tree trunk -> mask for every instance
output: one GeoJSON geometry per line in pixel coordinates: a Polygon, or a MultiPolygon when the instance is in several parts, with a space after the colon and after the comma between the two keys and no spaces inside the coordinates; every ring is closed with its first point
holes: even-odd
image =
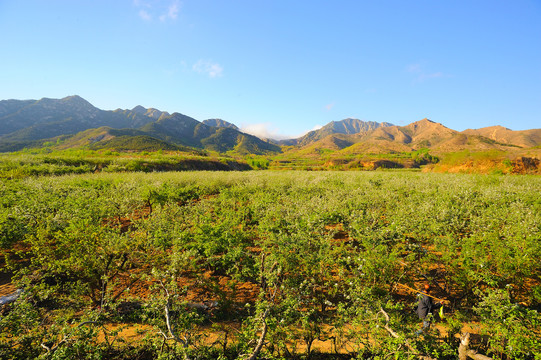
{"type": "Polygon", "coordinates": [[[458,351],[459,356],[459,360],[465,360],[469,357],[475,360],[492,360],[492,358],[486,356],[481,354],[479,354],[474,350],[469,349],[469,344],[470,334],[466,332],[461,336],[461,340],[460,345],[458,351]]]}
{"type": "Polygon", "coordinates": [[[244,360],[256,360],[264,344],[264,342],[267,331],[266,317],[268,314],[270,309],[268,308],[267,308],[264,313],[262,317],[263,326],[262,327],[262,331],[260,337],[256,346],[253,353],[244,360]]]}
{"type": "MultiPolygon", "coordinates": [[[[404,344],[407,348],[421,360],[438,360],[428,356],[422,354],[416,349],[406,340],[404,344]]],[[[380,311],[384,316],[386,320],[386,324],[384,326],[385,330],[393,337],[396,338],[400,338],[400,336],[392,329],[388,326],[389,320],[390,320],[389,315],[382,309],[384,308],[380,308],[380,311]]]]}

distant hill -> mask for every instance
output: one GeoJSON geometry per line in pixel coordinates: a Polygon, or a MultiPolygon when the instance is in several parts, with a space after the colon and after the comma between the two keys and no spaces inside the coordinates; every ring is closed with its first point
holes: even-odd
{"type": "Polygon", "coordinates": [[[348,118],[340,121],[333,121],[316,131],[320,133],[327,131],[332,131],[332,133],[347,134],[354,134],[366,132],[382,127],[394,126],[392,125],[394,124],[386,123],[387,122],[379,123],[371,121],[365,121],[357,119],[352,118],[348,118]]]}
{"type": "Polygon", "coordinates": [[[529,148],[541,145],[541,129],[514,131],[498,126],[460,132],[448,128],[441,124],[425,118],[405,126],[398,126],[387,123],[368,122],[349,118],[341,121],[331,122],[319,129],[312,131],[297,139],[291,139],[279,142],[283,145],[294,146],[288,151],[297,152],[301,154],[319,154],[323,152],[340,152],[346,154],[355,154],[366,153],[377,154],[397,152],[407,152],[427,148],[437,152],[449,152],[465,150],[507,150],[515,147],[529,148]]]}
{"type": "Polygon", "coordinates": [[[16,151],[26,147],[40,147],[46,142],[55,141],[62,137],[59,148],[70,148],[80,146],[92,148],[108,148],[122,150],[162,149],[173,150],[192,148],[223,152],[232,151],[242,154],[263,154],[281,152],[280,147],[239,131],[236,126],[219,119],[208,119],[206,124],[179,113],[172,114],[152,108],[145,108],[139,105],[130,110],[118,109],[114,111],[100,110],[79,96],[70,96],[62,99],[20,100],[8,100],[0,101],[0,151],[16,151]],[[95,131],[100,132],[103,137],[93,142],[91,138],[95,131]],[[123,134],[116,132],[112,129],[122,129],[123,134]]]}
{"type": "MultiPolygon", "coordinates": [[[[451,152],[466,150],[488,150],[492,149],[503,150],[508,150],[519,145],[500,142],[478,135],[470,135],[450,129],[441,124],[425,118],[405,126],[399,126],[384,124],[387,126],[372,126],[371,130],[363,130],[357,133],[349,134],[332,134],[315,141],[303,140],[308,144],[289,151],[297,152],[301,155],[318,154],[332,152],[345,155],[358,154],[377,154],[409,152],[426,148],[436,153],[451,152]]],[[[311,139],[315,139],[314,135],[311,139]]]]}
{"type": "Polygon", "coordinates": [[[175,113],[170,116],[148,124],[141,128],[142,131],[152,136],[174,144],[180,144],[220,152],[235,151],[241,154],[255,154],[276,153],[281,151],[280,147],[262,140],[254,136],[247,134],[241,132],[232,127],[216,127],[207,125],[183,114],[175,113]]]}
{"type": "Polygon", "coordinates": [[[143,106],[139,105],[135,107],[130,111],[133,113],[150,117],[154,119],[159,119],[163,116],[165,117],[171,115],[167,112],[164,112],[157,109],[151,108],[144,108],[143,106]]]}
{"type": "Polygon", "coordinates": [[[129,116],[121,112],[104,111],[95,107],[85,100],[78,96],[71,96],[61,99],[54,99],[44,98],[40,100],[30,100],[22,101],[14,100],[0,101],[0,146],[8,144],[25,146],[39,140],[47,139],[63,135],[71,135],[92,128],[107,126],[118,128],[136,128],[154,120],[149,117],[136,114],[129,116]]]}
{"type": "Polygon", "coordinates": [[[515,145],[522,147],[533,147],[541,144],[541,129],[535,129],[518,131],[514,131],[501,126],[493,126],[479,129],[468,129],[462,132],[467,135],[478,135],[504,144],[515,145]]]}
{"type": "MultiPolygon", "coordinates": [[[[193,147],[201,148],[202,144],[200,138],[211,135],[207,133],[205,134],[197,131],[202,123],[188,116],[178,113],[174,113],[171,115],[147,124],[139,129],[149,135],[171,143],[179,143],[193,147]]],[[[204,130],[207,130],[208,126],[204,125],[204,130]]]]}
{"type": "MultiPolygon", "coordinates": [[[[0,101],[0,119],[8,115],[13,114],[17,112],[27,106],[33,104],[36,100],[16,100],[12,99],[10,100],[6,100],[0,101]]],[[[0,128],[0,135],[3,133],[8,133],[5,131],[10,129],[9,128],[0,128]]]]}
{"type": "Polygon", "coordinates": [[[396,126],[378,129],[370,135],[370,141],[382,141],[391,142],[397,144],[403,144],[406,151],[418,150],[424,148],[431,149],[436,152],[449,152],[467,150],[507,149],[508,144],[504,144],[481,137],[469,135],[450,129],[439,123],[437,123],[425,118],[421,120],[405,126],[396,126]]]}
{"type": "Polygon", "coordinates": [[[171,144],[148,135],[144,132],[136,129],[113,129],[109,127],[101,127],[99,128],[86,130],[69,137],[64,137],[60,143],[55,147],[60,150],[72,148],[78,148],[82,147],[94,150],[99,150],[103,149],[119,151],[156,151],[160,150],[177,151],[183,151],[193,153],[200,153],[189,147],[171,144]]]}
{"type": "Polygon", "coordinates": [[[366,121],[350,118],[339,121],[332,121],[321,128],[317,130],[310,131],[305,135],[297,139],[282,140],[281,144],[287,145],[306,146],[325,138],[330,135],[337,134],[347,134],[345,135],[364,133],[374,130],[381,127],[392,126],[390,123],[379,123],[370,121],[366,121]]]}
{"type": "Polygon", "coordinates": [[[167,143],[158,139],[149,136],[143,135],[129,136],[126,135],[122,136],[117,136],[111,139],[105,141],[101,141],[90,146],[89,148],[93,150],[108,149],[113,149],[116,151],[157,151],[161,150],[172,151],[180,151],[182,150],[187,151],[187,149],[182,147],[167,143]]]}
{"type": "Polygon", "coordinates": [[[446,127],[439,123],[437,123],[425,118],[419,121],[410,124],[406,126],[399,126],[381,127],[366,135],[365,140],[370,141],[378,141],[378,140],[398,143],[407,145],[413,149],[418,148],[429,148],[433,147],[457,133],[457,132],[446,127]]]}
{"type": "Polygon", "coordinates": [[[201,122],[189,116],[176,112],[171,114],[154,108],[148,108],[138,105],[131,109],[120,109],[108,111],[97,108],[84,99],[76,95],[58,99],[43,98],[39,100],[0,100],[0,152],[16,151],[25,148],[48,146],[59,149],[76,148],[127,150],[139,151],[170,150],[200,153],[207,151],[223,153],[229,152],[244,155],[272,155],[285,151],[292,156],[308,156],[312,158],[325,154],[343,155],[405,153],[427,148],[434,154],[469,150],[473,151],[490,150],[507,151],[513,149],[540,147],[541,143],[541,129],[515,131],[499,126],[468,130],[458,132],[428,119],[423,119],[404,126],[397,126],[387,122],[380,123],[350,118],[331,122],[317,130],[311,131],[299,138],[279,141],[265,140],[242,132],[233,124],[218,118],[208,119],[201,122]]]}

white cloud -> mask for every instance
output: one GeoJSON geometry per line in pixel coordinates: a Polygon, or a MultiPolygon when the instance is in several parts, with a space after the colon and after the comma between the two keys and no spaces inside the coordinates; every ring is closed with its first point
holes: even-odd
{"type": "Polygon", "coordinates": [[[134,6],[139,7],[143,7],[148,6],[148,3],[146,1],[140,0],[133,0],[133,2],[134,6]]]}
{"type": "Polygon", "coordinates": [[[280,132],[280,130],[273,126],[273,124],[269,122],[264,123],[248,124],[242,124],[240,128],[241,131],[258,137],[262,139],[269,139],[278,140],[293,139],[301,137],[305,135],[309,132],[315,130],[321,129],[323,125],[316,125],[311,130],[305,131],[300,134],[294,135],[287,135],[280,132]]]}
{"type": "Polygon", "coordinates": [[[437,72],[429,72],[425,71],[424,66],[421,64],[417,63],[415,64],[411,64],[406,67],[406,71],[415,75],[415,77],[413,80],[414,83],[422,82],[426,80],[439,78],[446,77],[450,77],[450,76],[439,71],[437,72]]]}
{"type": "Polygon", "coordinates": [[[242,124],[240,128],[241,131],[258,137],[262,139],[268,139],[279,140],[292,139],[298,137],[298,136],[287,135],[280,132],[280,130],[275,127],[271,122],[265,122],[267,123],[246,124],[242,124]]]}
{"type": "Polygon", "coordinates": [[[422,82],[426,80],[435,79],[445,77],[452,77],[449,75],[445,74],[441,72],[435,72],[433,73],[421,73],[416,77],[415,81],[418,82],[422,82]]]}
{"type": "Polygon", "coordinates": [[[144,10],[140,10],[139,13],[139,15],[143,20],[148,21],[152,20],[152,16],[146,11],[144,10]]]}
{"type": "Polygon", "coordinates": [[[329,111],[335,106],[335,102],[331,102],[333,103],[330,103],[326,105],[325,106],[326,110],[329,111]]]}
{"type": "Polygon", "coordinates": [[[170,20],[176,20],[178,16],[180,10],[181,4],[179,0],[166,1],[162,0],[133,0],[133,4],[136,8],[140,9],[138,13],[140,18],[146,21],[151,21],[156,18],[163,22],[170,20]]]}
{"type": "Polygon", "coordinates": [[[409,64],[406,69],[408,72],[417,73],[421,72],[421,64],[409,64]]]}
{"type": "Polygon", "coordinates": [[[160,17],[160,21],[165,21],[169,19],[175,20],[177,18],[179,10],[179,6],[180,6],[178,1],[174,1],[176,2],[171,3],[168,8],[166,13],[162,14],[160,17]]]}
{"type": "Polygon", "coordinates": [[[223,67],[217,63],[215,63],[210,60],[205,60],[201,59],[195,63],[192,67],[192,70],[199,73],[203,73],[208,75],[211,78],[221,77],[223,74],[223,67]]]}
{"type": "Polygon", "coordinates": [[[255,124],[245,124],[241,125],[241,131],[245,133],[253,135],[263,139],[268,139],[266,138],[275,139],[282,139],[286,138],[282,135],[279,135],[277,129],[273,127],[271,123],[257,123],[255,124]]]}
{"type": "Polygon", "coordinates": [[[299,138],[303,136],[312,131],[318,130],[322,128],[324,126],[317,124],[319,125],[316,125],[312,128],[309,130],[302,132],[302,133],[295,136],[289,137],[290,138],[299,138]]]}

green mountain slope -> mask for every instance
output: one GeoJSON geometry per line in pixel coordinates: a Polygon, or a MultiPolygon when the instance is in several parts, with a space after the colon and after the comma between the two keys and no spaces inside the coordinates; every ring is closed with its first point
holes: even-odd
{"type": "Polygon", "coordinates": [[[168,142],[193,147],[200,148],[204,147],[201,140],[208,137],[212,134],[211,128],[188,116],[179,113],[175,113],[168,117],[162,118],[157,121],[148,124],[142,127],[140,130],[149,135],[168,142]]]}
{"type": "MultiPolygon", "coordinates": [[[[36,101],[34,100],[19,100],[12,99],[0,101],[0,119],[6,116],[17,112],[25,107],[30,105],[36,101]]],[[[10,129],[4,128],[0,128],[0,135],[7,132],[10,129]]]]}
{"type": "Polygon", "coordinates": [[[129,116],[121,112],[106,111],[98,109],[85,100],[78,96],[70,96],[62,99],[53,99],[45,98],[35,101],[14,102],[10,100],[6,101],[0,101],[0,107],[13,109],[9,114],[5,113],[0,118],[0,140],[4,142],[27,142],[59,136],[72,134],[92,128],[107,126],[115,128],[137,128],[155,119],[134,113],[129,116]]]}
{"type": "Polygon", "coordinates": [[[63,142],[59,147],[67,148],[82,147],[130,150],[155,149],[193,151],[193,148],[222,152],[231,151],[246,154],[263,154],[281,152],[280,147],[266,142],[254,136],[241,133],[236,126],[219,119],[210,119],[202,123],[188,116],[178,113],[171,114],[152,108],[137,106],[130,110],[103,111],[97,108],[79,96],[71,96],[61,99],[21,100],[8,100],[0,101],[0,151],[16,151],[28,147],[40,147],[45,142],[55,141],[62,136],[63,142]]]}
{"type": "Polygon", "coordinates": [[[188,150],[184,147],[180,147],[146,135],[140,135],[134,136],[125,135],[114,137],[108,140],[102,141],[92,144],[89,148],[93,150],[98,150],[105,149],[119,151],[157,151],[161,150],[172,151],[188,150]]]}
{"type": "Polygon", "coordinates": [[[148,124],[141,128],[142,131],[152,136],[174,144],[178,144],[220,152],[234,151],[239,153],[248,154],[257,154],[276,153],[281,151],[280,147],[266,142],[254,136],[243,133],[231,127],[219,127],[209,126],[183,114],[175,113],[168,117],[158,119],[158,121],[148,124]]]}
{"type": "Polygon", "coordinates": [[[75,135],[64,138],[55,148],[59,150],[78,148],[87,148],[93,150],[135,151],[156,151],[160,150],[177,151],[183,151],[193,153],[201,153],[191,148],[172,144],[150,136],[142,131],[135,129],[113,129],[109,127],[102,127],[100,128],[86,130],[75,135]]]}

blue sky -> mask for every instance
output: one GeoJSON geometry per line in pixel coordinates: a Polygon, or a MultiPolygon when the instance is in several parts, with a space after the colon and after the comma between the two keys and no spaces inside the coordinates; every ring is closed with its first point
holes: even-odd
{"type": "Polygon", "coordinates": [[[57,98],[77,94],[101,109],[132,108],[137,105],[186,114],[200,120],[218,117],[236,124],[248,131],[276,137],[297,136],[317,126],[349,117],[404,125],[427,117],[455,130],[501,125],[515,130],[541,128],[541,0],[432,0],[428,1],[380,0],[376,1],[230,0],[0,0],[0,99],[22,99],[57,98]]]}

